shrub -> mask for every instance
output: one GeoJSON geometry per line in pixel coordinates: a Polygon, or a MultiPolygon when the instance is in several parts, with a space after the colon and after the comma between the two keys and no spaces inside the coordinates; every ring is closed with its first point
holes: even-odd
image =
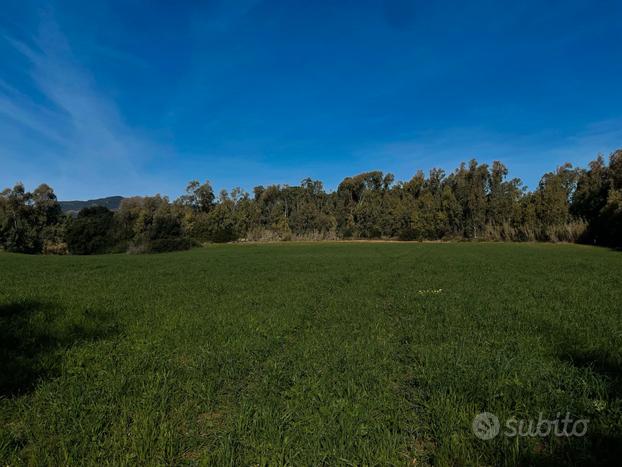
{"type": "Polygon", "coordinates": [[[172,237],[168,238],[162,238],[151,240],[136,244],[132,244],[128,249],[128,253],[132,254],[155,253],[159,253],[177,251],[187,250],[195,246],[195,243],[190,239],[186,237],[172,237]]]}
{"type": "Polygon", "coordinates": [[[193,246],[193,242],[189,238],[183,237],[178,237],[176,238],[165,238],[157,239],[150,241],[147,245],[147,252],[152,253],[156,253],[187,250],[193,246]]]}
{"type": "Polygon", "coordinates": [[[112,245],[113,212],[106,207],[98,206],[82,209],[76,219],[70,223],[67,229],[67,245],[69,252],[73,254],[84,255],[103,253],[108,252],[112,245]]]}
{"type": "Polygon", "coordinates": [[[250,229],[246,236],[246,240],[250,241],[263,242],[272,242],[280,240],[279,234],[273,230],[260,227],[256,227],[251,229],[250,229]]]}
{"type": "Polygon", "coordinates": [[[63,242],[56,242],[45,240],[43,247],[43,254],[50,255],[66,255],[68,252],[67,243],[63,242]]]}

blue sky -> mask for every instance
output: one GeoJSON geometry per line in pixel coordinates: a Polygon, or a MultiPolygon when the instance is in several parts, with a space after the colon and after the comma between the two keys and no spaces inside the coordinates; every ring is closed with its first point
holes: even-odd
{"type": "Polygon", "coordinates": [[[188,179],[210,179],[216,189],[274,183],[296,184],[307,176],[323,180],[331,190],[346,176],[373,169],[393,172],[398,179],[407,180],[419,169],[442,168],[452,171],[462,160],[502,161],[532,189],[541,175],[566,161],[583,165],[600,152],[606,155],[622,144],[622,2],[616,1],[364,1],[154,1],[84,2],[4,0],[0,23],[0,187],[22,181],[30,188],[44,181],[53,186],[61,199],[82,199],[111,195],[181,194],[188,179]]]}

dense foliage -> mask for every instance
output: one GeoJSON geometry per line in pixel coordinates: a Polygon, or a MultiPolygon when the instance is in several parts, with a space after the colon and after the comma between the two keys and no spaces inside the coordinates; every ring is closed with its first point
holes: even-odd
{"type": "Polygon", "coordinates": [[[79,213],[76,220],[70,223],[67,229],[66,237],[68,246],[70,252],[76,254],[87,254],[104,253],[109,249],[113,242],[112,238],[113,224],[113,213],[105,207],[98,206],[82,209],[79,213]]]}
{"type": "Polygon", "coordinates": [[[373,171],[345,178],[334,192],[327,192],[320,181],[304,179],[299,186],[276,185],[256,187],[251,195],[238,188],[215,195],[210,183],[190,182],[184,195],[172,202],[160,195],[125,199],[114,213],[103,207],[83,209],[76,219],[62,216],[58,202],[51,188],[44,184],[29,194],[21,184],[0,194],[0,242],[6,250],[22,252],[64,252],[66,243],[71,253],[84,254],[116,251],[155,252],[189,248],[195,242],[226,242],[240,239],[266,240],[361,238],[392,238],[406,240],[470,239],[517,241],[580,241],[611,246],[622,246],[622,149],[610,155],[608,164],[601,155],[585,169],[564,165],[544,175],[534,192],[527,191],[519,179],[508,177],[508,169],[497,160],[490,166],[473,160],[448,174],[439,169],[432,169],[427,177],[420,171],[407,182],[396,182],[392,174],[373,171]]]}
{"type": "Polygon", "coordinates": [[[60,206],[52,189],[48,185],[42,184],[32,192],[27,192],[22,184],[18,184],[12,189],[6,189],[0,193],[0,246],[9,251],[32,253],[45,251],[48,245],[56,243],[63,239],[66,219],[62,216],[60,206]]]}

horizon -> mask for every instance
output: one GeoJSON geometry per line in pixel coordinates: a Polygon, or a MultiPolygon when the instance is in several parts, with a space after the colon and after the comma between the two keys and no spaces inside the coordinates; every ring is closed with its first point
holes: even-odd
{"type": "MultiPolygon", "coordinates": [[[[113,194],[88,198],[86,197],[79,199],[65,199],[57,198],[61,203],[84,202],[115,198],[129,199],[130,198],[142,198],[160,196],[167,198],[172,202],[187,193],[185,189],[172,196],[164,193],[157,192],[145,194],[135,194],[123,195],[113,194]]],[[[283,188],[300,186],[304,179],[296,183],[292,183],[256,185],[247,189],[239,186],[227,187],[216,189],[212,186],[216,195],[223,189],[229,193],[235,188],[241,188],[252,197],[254,188],[265,187],[272,185],[283,188]]],[[[519,178],[521,187],[528,192],[532,192],[536,190],[538,186],[528,186],[521,178],[513,176],[512,172],[508,169],[507,180],[519,178]]],[[[330,193],[337,192],[338,186],[330,187],[326,186],[322,180],[319,180],[322,184],[323,189],[325,193],[330,193]]],[[[412,176],[407,179],[395,179],[392,185],[403,182],[407,182],[416,175],[416,171],[412,176]]],[[[452,170],[444,170],[445,177],[451,174],[460,167],[459,166],[452,170]]],[[[345,176],[342,180],[362,174],[362,172],[345,176]]],[[[556,167],[546,172],[547,173],[554,172],[563,165],[561,164],[556,167]]],[[[603,156],[606,164],[610,157],[600,154],[596,156],[603,156]]],[[[211,180],[193,180],[202,183],[207,182],[211,184],[211,180]]],[[[25,186],[26,190],[32,190],[37,186],[25,186]]],[[[430,172],[423,171],[425,178],[428,179],[430,172]]],[[[467,168],[470,161],[462,161],[467,168]]],[[[390,172],[379,171],[385,175],[389,174],[390,172]]],[[[539,176],[539,180],[546,174],[544,173],[539,176]]],[[[572,168],[582,168],[577,165],[572,168]]],[[[478,164],[483,163],[478,160],[478,164]]],[[[487,165],[491,167],[492,163],[487,165]]],[[[189,180],[187,184],[193,181],[189,180]]],[[[375,170],[370,170],[369,173],[375,170]]],[[[51,186],[52,190],[55,187],[51,186]]]]}
{"type": "Polygon", "coordinates": [[[4,65],[0,75],[0,189],[22,181],[30,190],[40,183],[50,184],[61,201],[86,200],[113,196],[182,195],[188,180],[210,180],[215,190],[274,184],[296,186],[306,177],[321,180],[330,192],[346,177],[373,170],[393,173],[397,180],[409,180],[418,170],[443,169],[448,173],[473,158],[484,164],[499,160],[532,191],[542,175],[567,162],[583,167],[600,153],[606,157],[622,145],[622,91],[617,78],[622,70],[622,50],[616,22],[622,12],[621,3],[578,1],[505,5],[487,2],[433,4],[403,1],[345,2],[340,4],[254,1],[174,5],[163,2],[82,3],[70,1],[22,2],[10,0],[0,21],[0,54],[4,65]]]}

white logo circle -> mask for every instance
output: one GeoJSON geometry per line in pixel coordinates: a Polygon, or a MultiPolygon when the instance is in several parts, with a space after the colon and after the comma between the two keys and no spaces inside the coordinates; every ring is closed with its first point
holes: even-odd
{"type": "Polygon", "coordinates": [[[500,427],[499,418],[495,415],[488,412],[484,412],[477,415],[473,420],[472,427],[473,432],[477,438],[484,440],[489,440],[498,435],[500,427]]]}

